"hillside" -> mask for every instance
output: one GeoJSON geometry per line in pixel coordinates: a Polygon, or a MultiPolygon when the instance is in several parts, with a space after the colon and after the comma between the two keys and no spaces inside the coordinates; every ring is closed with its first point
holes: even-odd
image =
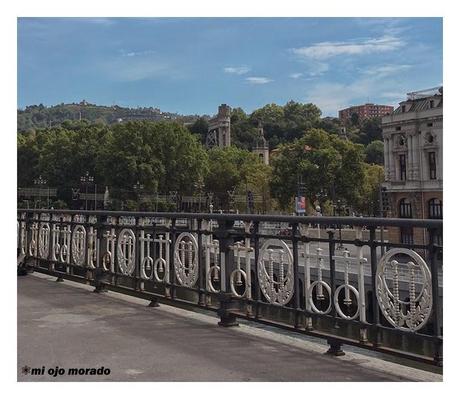
{"type": "Polygon", "coordinates": [[[37,105],[28,106],[23,110],[18,110],[17,115],[18,131],[23,132],[32,129],[54,126],[58,125],[66,120],[76,120],[85,119],[91,122],[110,124],[123,121],[138,120],[149,120],[153,121],[166,120],[177,120],[181,122],[192,122],[197,119],[197,116],[185,116],[174,113],[164,112],[157,108],[128,108],[117,106],[104,106],[91,104],[83,100],[81,103],[63,104],[48,107],[41,104],[37,105]]]}

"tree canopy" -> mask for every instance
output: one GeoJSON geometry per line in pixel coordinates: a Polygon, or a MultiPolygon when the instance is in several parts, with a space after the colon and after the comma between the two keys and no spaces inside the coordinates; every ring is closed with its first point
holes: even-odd
{"type": "MultiPolygon", "coordinates": [[[[166,114],[151,108],[132,110],[114,106],[111,110],[128,118],[163,115],[160,121],[138,120],[122,122],[107,119],[101,109],[88,103],[47,107],[40,104],[18,112],[18,121],[32,115],[36,120],[28,130],[18,129],[18,187],[28,187],[40,174],[50,187],[57,187],[61,190],[79,186],[81,176],[88,172],[99,186],[110,186],[110,195],[126,203],[135,201],[132,188],[138,183],[148,192],[165,193],[176,192],[181,195],[192,195],[200,187],[214,194],[223,205],[229,205],[229,191],[243,196],[249,191],[264,198],[265,209],[268,203],[280,209],[292,210],[293,197],[297,194],[299,181],[303,182],[310,203],[318,202],[327,207],[331,201],[345,203],[364,212],[372,207],[365,196],[375,196],[378,169],[383,163],[383,146],[379,119],[357,120],[347,125],[347,140],[340,133],[343,126],[339,119],[330,117],[322,118],[320,109],[314,105],[290,101],[284,105],[268,104],[247,115],[242,108],[233,108],[231,114],[232,147],[228,148],[215,148],[208,150],[204,146],[209,124],[207,115],[184,119],[180,115],[166,114]],[[263,125],[265,136],[272,151],[270,166],[264,165],[255,154],[251,152],[258,137],[258,123],[263,125]],[[50,124],[46,122],[50,115],[73,119],[50,124]],[[75,120],[83,109],[94,121],[75,120]]],[[[65,195],[58,196],[70,205],[71,195],[68,189],[65,195]]]]}

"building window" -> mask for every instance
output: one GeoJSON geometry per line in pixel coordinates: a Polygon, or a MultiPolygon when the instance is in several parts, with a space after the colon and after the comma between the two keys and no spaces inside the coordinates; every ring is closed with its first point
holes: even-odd
{"type": "Polygon", "coordinates": [[[405,181],[406,179],[406,156],[405,154],[401,154],[399,157],[400,175],[400,179],[401,181],[405,181]]]}
{"type": "Polygon", "coordinates": [[[434,108],[434,100],[430,100],[429,105],[430,108],[434,108]]]}
{"type": "Polygon", "coordinates": [[[401,111],[404,113],[406,110],[406,106],[404,105],[401,106],[401,111]]]}
{"type": "Polygon", "coordinates": [[[404,198],[400,200],[399,205],[399,217],[402,218],[412,218],[412,212],[411,203],[405,198],[404,198]]]}
{"type": "Polygon", "coordinates": [[[397,126],[395,130],[398,131],[402,130],[401,129],[401,126],[397,126]]]}
{"type": "Polygon", "coordinates": [[[433,125],[433,123],[427,123],[427,127],[432,127],[433,125]]]}
{"type": "Polygon", "coordinates": [[[435,198],[428,200],[428,214],[430,219],[442,219],[442,201],[436,198],[435,198]]]}
{"type": "Polygon", "coordinates": [[[400,230],[400,235],[401,235],[400,239],[402,244],[413,245],[414,242],[413,237],[413,231],[412,227],[401,227],[400,230]]]}
{"type": "MultiPolygon", "coordinates": [[[[428,217],[431,219],[442,219],[442,201],[436,198],[433,198],[428,201],[428,217]]],[[[441,246],[443,241],[442,233],[442,229],[438,229],[429,231],[430,236],[430,240],[435,244],[441,246]]],[[[442,256],[440,253],[437,257],[442,256]]]]}
{"type": "Polygon", "coordinates": [[[431,180],[435,180],[437,178],[436,175],[436,157],[435,152],[430,152],[428,153],[429,167],[429,176],[431,180]]]}

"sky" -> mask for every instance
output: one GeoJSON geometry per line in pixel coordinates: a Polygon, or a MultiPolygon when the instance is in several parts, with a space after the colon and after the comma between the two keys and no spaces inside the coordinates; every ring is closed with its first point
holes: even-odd
{"type": "Polygon", "coordinates": [[[284,104],[290,100],[306,103],[312,102],[321,108],[323,116],[336,116],[339,109],[367,102],[392,105],[404,100],[407,92],[434,87],[442,84],[442,18],[18,18],[18,108],[41,103],[45,105],[86,101],[100,105],[115,105],[133,107],[157,107],[164,111],[185,114],[215,114],[219,104],[226,103],[233,107],[241,107],[248,113],[269,103],[284,104]]]}

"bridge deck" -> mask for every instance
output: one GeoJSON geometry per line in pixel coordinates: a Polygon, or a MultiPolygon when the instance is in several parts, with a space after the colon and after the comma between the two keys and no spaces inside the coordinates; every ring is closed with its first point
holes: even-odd
{"type": "Polygon", "coordinates": [[[18,381],[25,381],[285,381],[396,381],[432,378],[433,374],[420,371],[403,374],[399,371],[386,372],[393,367],[372,367],[374,360],[360,360],[348,354],[340,358],[323,355],[324,347],[313,343],[294,344],[281,334],[267,332],[248,326],[226,328],[217,326],[216,318],[162,305],[157,308],[148,308],[145,301],[116,294],[94,294],[90,286],[78,286],[74,283],[57,283],[52,278],[35,274],[18,278],[18,381]],[[112,370],[109,376],[58,376],[22,374],[22,367],[27,366],[35,368],[95,368],[103,366],[112,370]]]}

